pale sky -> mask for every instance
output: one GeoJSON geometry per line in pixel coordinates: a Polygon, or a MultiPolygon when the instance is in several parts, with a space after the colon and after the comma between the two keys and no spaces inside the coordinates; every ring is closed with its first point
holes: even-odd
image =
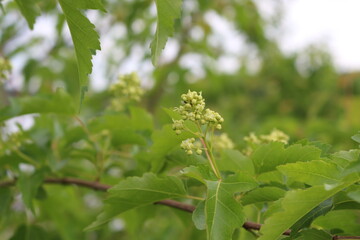
{"type": "Polygon", "coordinates": [[[281,39],[281,45],[283,50],[289,52],[300,49],[309,44],[316,43],[327,45],[334,58],[334,62],[340,71],[345,71],[360,70],[360,30],[359,26],[360,20],[360,0],[282,0],[285,8],[285,15],[283,21],[283,26],[285,33],[281,39]]]}

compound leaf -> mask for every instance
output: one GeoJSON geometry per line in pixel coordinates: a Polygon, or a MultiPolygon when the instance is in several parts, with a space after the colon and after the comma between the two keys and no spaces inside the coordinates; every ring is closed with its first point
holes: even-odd
{"type": "Polygon", "coordinates": [[[235,229],[241,227],[245,220],[245,216],[243,212],[243,208],[241,204],[237,202],[234,196],[234,193],[247,191],[254,188],[257,185],[254,181],[242,174],[240,175],[234,175],[223,181],[207,181],[208,192],[205,204],[206,226],[208,238],[210,240],[228,240],[232,239],[232,236],[235,229]]]}

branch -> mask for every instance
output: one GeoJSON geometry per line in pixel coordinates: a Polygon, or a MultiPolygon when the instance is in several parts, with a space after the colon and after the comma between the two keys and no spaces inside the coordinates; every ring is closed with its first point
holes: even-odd
{"type": "MultiPolygon", "coordinates": [[[[67,177],[65,178],[46,178],[43,183],[51,184],[74,185],[100,191],[107,191],[112,186],[96,182],[90,181],[74,178],[67,177]]],[[[173,200],[168,199],[156,202],[153,204],[164,205],[191,213],[195,210],[196,207],[192,205],[180,202],[173,200]]],[[[260,230],[262,224],[257,223],[248,221],[244,223],[242,227],[248,230],[260,230]]],[[[10,187],[16,185],[16,179],[12,180],[0,182],[0,187],[10,187]]],[[[350,239],[360,239],[360,236],[340,236],[334,235],[331,240],[350,239]]],[[[283,235],[290,235],[291,231],[290,229],[284,232],[283,235]]]]}

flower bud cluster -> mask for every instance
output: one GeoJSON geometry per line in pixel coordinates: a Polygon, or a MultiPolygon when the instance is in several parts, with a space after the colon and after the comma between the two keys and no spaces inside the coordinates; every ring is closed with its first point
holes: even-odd
{"type": "Polygon", "coordinates": [[[250,155],[253,151],[253,148],[257,145],[273,142],[281,142],[285,144],[288,144],[289,138],[290,137],[283,132],[277,129],[273,129],[270,134],[257,136],[253,133],[250,133],[250,135],[245,137],[244,138],[248,145],[244,152],[246,155],[250,155]]]}
{"type": "Polygon", "coordinates": [[[234,148],[234,144],[232,140],[230,139],[226,133],[223,133],[219,135],[215,135],[213,138],[213,147],[217,149],[232,149],[234,148]]]}
{"type": "Polygon", "coordinates": [[[249,136],[244,137],[244,141],[246,141],[248,143],[257,144],[261,144],[262,142],[259,138],[259,137],[254,134],[256,133],[251,132],[249,135],[249,136]]]}
{"type": "Polygon", "coordinates": [[[222,124],[224,120],[219,113],[216,112],[212,110],[208,109],[206,109],[202,120],[206,122],[205,123],[201,122],[203,124],[209,123],[214,125],[216,128],[216,129],[220,130],[222,128],[221,124],[222,124]]]}
{"type": "Polygon", "coordinates": [[[208,124],[214,126],[218,129],[221,129],[221,125],[224,121],[220,114],[214,111],[209,109],[205,109],[205,101],[201,94],[197,92],[188,90],[188,93],[181,95],[182,102],[182,106],[174,109],[181,114],[183,120],[189,120],[194,122],[198,122],[202,125],[208,124]]]}
{"type": "Polygon", "coordinates": [[[133,73],[119,76],[118,81],[118,82],[113,85],[112,85],[110,90],[114,93],[116,97],[124,97],[130,100],[133,100],[139,102],[144,92],[140,85],[140,80],[137,74],[135,72],[133,73]]]}
{"type": "Polygon", "coordinates": [[[281,142],[285,144],[288,144],[289,138],[290,137],[283,132],[277,129],[273,129],[271,133],[267,135],[261,135],[260,138],[263,142],[281,142]]]}
{"type": "Polygon", "coordinates": [[[196,141],[195,143],[195,138],[190,138],[183,141],[182,142],[180,146],[181,148],[185,150],[185,152],[189,155],[193,154],[193,151],[195,151],[199,156],[202,152],[202,150],[201,150],[199,145],[196,141]]]}
{"type": "Polygon", "coordinates": [[[184,120],[174,120],[173,118],[173,122],[172,129],[174,130],[177,135],[181,134],[182,130],[184,130],[184,120]]]}

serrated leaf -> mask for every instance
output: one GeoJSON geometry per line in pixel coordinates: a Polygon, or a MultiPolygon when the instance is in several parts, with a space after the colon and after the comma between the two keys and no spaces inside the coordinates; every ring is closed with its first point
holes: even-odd
{"type": "Polygon", "coordinates": [[[147,173],[140,177],[130,177],[120,182],[109,190],[109,196],[105,201],[105,205],[103,211],[91,225],[86,228],[86,230],[92,230],[97,228],[101,225],[104,224],[119,214],[128,210],[156,202],[164,199],[182,197],[186,195],[186,192],[180,179],[172,176],[162,177],[158,177],[151,173],[147,173]]]}
{"type": "Polygon", "coordinates": [[[234,193],[247,191],[252,189],[258,185],[250,178],[240,174],[234,175],[222,181],[207,181],[208,192],[207,193],[207,198],[205,204],[206,225],[207,235],[209,240],[228,240],[232,239],[232,236],[235,229],[241,227],[245,220],[245,216],[243,212],[243,208],[241,204],[235,200],[234,193]]]}
{"type": "Polygon", "coordinates": [[[42,171],[38,171],[33,174],[29,176],[25,175],[26,174],[21,174],[17,182],[17,185],[22,195],[23,203],[24,201],[25,206],[34,212],[33,204],[33,200],[36,196],[37,192],[43,181],[44,176],[44,172],[42,171]]]}
{"type": "Polygon", "coordinates": [[[25,18],[28,24],[30,29],[34,29],[33,28],[36,18],[37,17],[40,15],[40,11],[37,6],[36,1],[32,0],[15,0],[22,14],[25,18]]]}
{"type": "Polygon", "coordinates": [[[263,188],[258,188],[253,190],[249,192],[241,198],[242,205],[246,205],[255,203],[259,203],[270,202],[275,201],[281,198],[285,195],[286,191],[282,189],[275,187],[261,187],[263,188]]]}
{"type": "Polygon", "coordinates": [[[205,230],[206,228],[206,223],[205,206],[205,201],[200,201],[196,207],[196,208],[192,215],[192,219],[196,228],[200,230],[205,230]]]}
{"type": "Polygon", "coordinates": [[[247,173],[248,174],[253,174],[254,172],[254,167],[252,162],[251,159],[246,156],[243,155],[240,151],[236,150],[228,149],[224,149],[222,152],[221,159],[217,160],[217,165],[221,171],[230,171],[237,172],[242,171],[247,173]]]}
{"type": "Polygon", "coordinates": [[[350,164],[359,160],[360,160],[360,150],[356,149],[351,149],[353,150],[345,151],[340,151],[333,154],[332,155],[331,157],[333,161],[341,167],[344,168],[348,166],[350,164]]]}
{"type": "Polygon", "coordinates": [[[272,142],[272,143],[264,145],[261,146],[256,149],[251,156],[255,169],[256,173],[261,173],[270,171],[275,170],[275,167],[280,164],[279,158],[281,160],[284,153],[284,144],[277,142],[272,142]]]}
{"type": "Polygon", "coordinates": [[[214,173],[210,169],[208,165],[201,164],[203,165],[195,166],[190,166],[185,168],[181,171],[182,175],[192,178],[193,178],[205,184],[206,184],[206,180],[216,180],[216,177],[214,173]]]}
{"type": "Polygon", "coordinates": [[[157,27],[154,38],[150,45],[153,65],[157,66],[160,55],[166,44],[168,37],[173,35],[174,29],[174,24],[176,19],[180,18],[181,14],[181,10],[182,0],[156,0],[157,18],[157,27]]]}
{"type": "Polygon", "coordinates": [[[343,183],[333,187],[327,190],[322,186],[316,186],[303,190],[296,190],[288,192],[282,201],[281,205],[283,211],[277,212],[275,213],[267,219],[261,229],[261,233],[263,234],[258,240],[276,240],[285,231],[290,228],[303,217],[310,212],[315,208],[321,203],[327,199],[328,199],[343,189],[347,187],[360,180],[360,178],[356,173],[346,178],[343,183]]]}
{"type": "Polygon", "coordinates": [[[319,148],[312,146],[303,146],[299,144],[292,145],[285,149],[283,144],[278,142],[274,142],[269,144],[263,145],[257,148],[254,152],[251,157],[253,161],[255,168],[256,173],[262,173],[275,170],[277,166],[288,163],[303,162],[320,159],[321,151],[319,148]]]}
{"type": "Polygon", "coordinates": [[[291,163],[283,165],[277,167],[277,169],[292,180],[305,183],[311,185],[329,184],[333,184],[339,182],[341,178],[341,172],[335,164],[323,161],[324,160],[315,160],[308,162],[301,162],[291,163]]]}
{"type": "Polygon", "coordinates": [[[78,0],[74,1],[70,0],[59,0],[59,2],[64,14],[71,34],[74,46],[77,59],[78,71],[79,78],[81,90],[80,95],[81,95],[80,100],[82,101],[84,93],[87,90],[88,76],[92,71],[92,55],[94,55],[96,50],[101,50],[100,46],[99,37],[95,30],[95,26],[81,13],[81,10],[92,9],[97,9],[105,11],[102,5],[100,0],[78,0]]]}
{"type": "Polygon", "coordinates": [[[11,104],[4,108],[0,109],[0,121],[3,121],[15,117],[22,115],[34,113],[46,113],[69,114],[75,114],[76,110],[75,105],[71,97],[65,92],[60,90],[53,94],[39,94],[35,96],[27,97],[22,97],[11,99],[11,104]]]}

